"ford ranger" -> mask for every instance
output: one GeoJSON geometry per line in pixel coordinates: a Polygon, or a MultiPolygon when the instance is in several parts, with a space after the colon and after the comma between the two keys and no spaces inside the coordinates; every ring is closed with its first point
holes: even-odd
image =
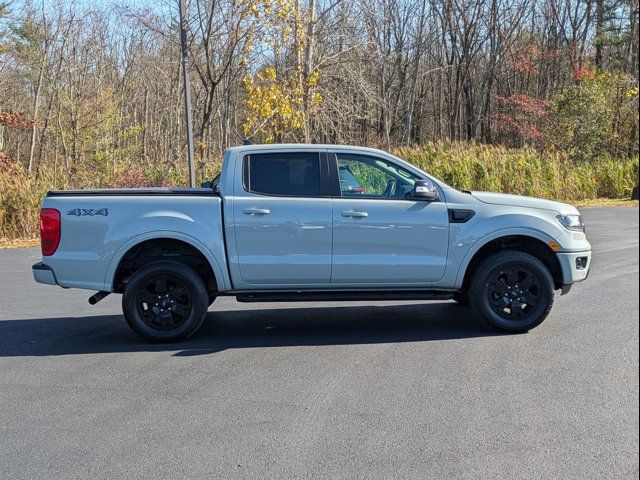
{"type": "Polygon", "coordinates": [[[592,254],[581,215],[573,206],[551,201],[510,195],[457,190],[395,156],[371,148],[325,145],[248,145],[229,149],[225,154],[220,175],[204,188],[50,191],[44,199],[41,212],[42,261],[33,266],[34,279],[39,283],[98,291],[88,300],[93,304],[111,293],[121,293],[124,317],[135,332],[152,341],[174,341],[188,337],[200,327],[212,302],[219,296],[232,296],[243,302],[330,300],[453,300],[470,306],[482,320],[503,331],[520,332],[536,327],[549,315],[556,291],[567,292],[571,285],[587,278],[592,254]]]}

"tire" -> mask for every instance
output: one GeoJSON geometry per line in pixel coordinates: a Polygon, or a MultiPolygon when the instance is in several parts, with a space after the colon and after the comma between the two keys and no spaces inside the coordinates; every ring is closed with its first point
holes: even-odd
{"type": "Polygon", "coordinates": [[[126,286],[122,301],[123,313],[128,324],[137,334],[148,340],[155,342],[173,342],[187,338],[198,330],[204,321],[209,303],[209,295],[203,281],[195,271],[185,265],[164,261],[160,261],[149,264],[135,272],[126,286]]]}
{"type": "Polygon", "coordinates": [[[554,300],[554,282],[549,270],[539,259],[525,252],[509,250],[497,253],[484,260],[478,267],[472,279],[469,291],[469,299],[471,307],[480,318],[496,329],[509,332],[526,332],[541,324],[549,314],[554,300]]]}
{"type": "Polygon", "coordinates": [[[469,305],[469,296],[468,292],[458,291],[456,292],[455,292],[452,299],[460,305],[467,306],[469,305]]]}

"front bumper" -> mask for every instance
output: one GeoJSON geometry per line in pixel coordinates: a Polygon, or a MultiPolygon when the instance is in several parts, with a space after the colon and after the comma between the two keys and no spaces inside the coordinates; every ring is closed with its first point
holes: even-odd
{"type": "Polygon", "coordinates": [[[579,282],[584,280],[588,277],[591,264],[591,250],[581,251],[582,252],[556,253],[562,270],[563,284],[567,285],[579,282]]]}
{"type": "Polygon", "coordinates": [[[32,266],[32,270],[33,276],[36,282],[44,284],[54,285],[58,285],[53,269],[40,261],[32,266]]]}

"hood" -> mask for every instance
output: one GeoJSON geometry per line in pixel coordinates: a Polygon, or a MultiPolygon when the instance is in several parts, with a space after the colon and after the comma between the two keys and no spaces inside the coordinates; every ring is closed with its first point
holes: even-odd
{"type": "Polygon", "coordinates": [[[475,198],[484,203],[490,204],[519,207],[541,209],[553,211],[564,214],[577,213],[577,209],[570,205],[564,203],[536,198],[523,196],[485,192],[474,192],[472,194],[475,198]]]}

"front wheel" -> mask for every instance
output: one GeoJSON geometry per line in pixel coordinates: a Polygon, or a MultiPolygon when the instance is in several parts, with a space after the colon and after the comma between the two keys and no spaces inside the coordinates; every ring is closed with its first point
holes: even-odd
{"type": "Polygon", "coordinates": [[[469,299],[472,308],[481,318],[497,329],[512,332],[525,332],[539,325],[548,315],[554,302],[554,286],[553,279],[548,269],[539,259],[525,252],[509,250],[496,253],[482,262],[473,277],[469,292],[469,299]]]}
{"type": "Polygon", "coordinates": [[[122,305],[125,318],[132,329],[145,339],[157,342],[169,342],[185,339],[200,328],[204,320],[209,302],[209,295],[203,281],[195,271],[182,264],[161,261],[152,263],[136,271],[127,285],[123,296],[122,305]]]}

